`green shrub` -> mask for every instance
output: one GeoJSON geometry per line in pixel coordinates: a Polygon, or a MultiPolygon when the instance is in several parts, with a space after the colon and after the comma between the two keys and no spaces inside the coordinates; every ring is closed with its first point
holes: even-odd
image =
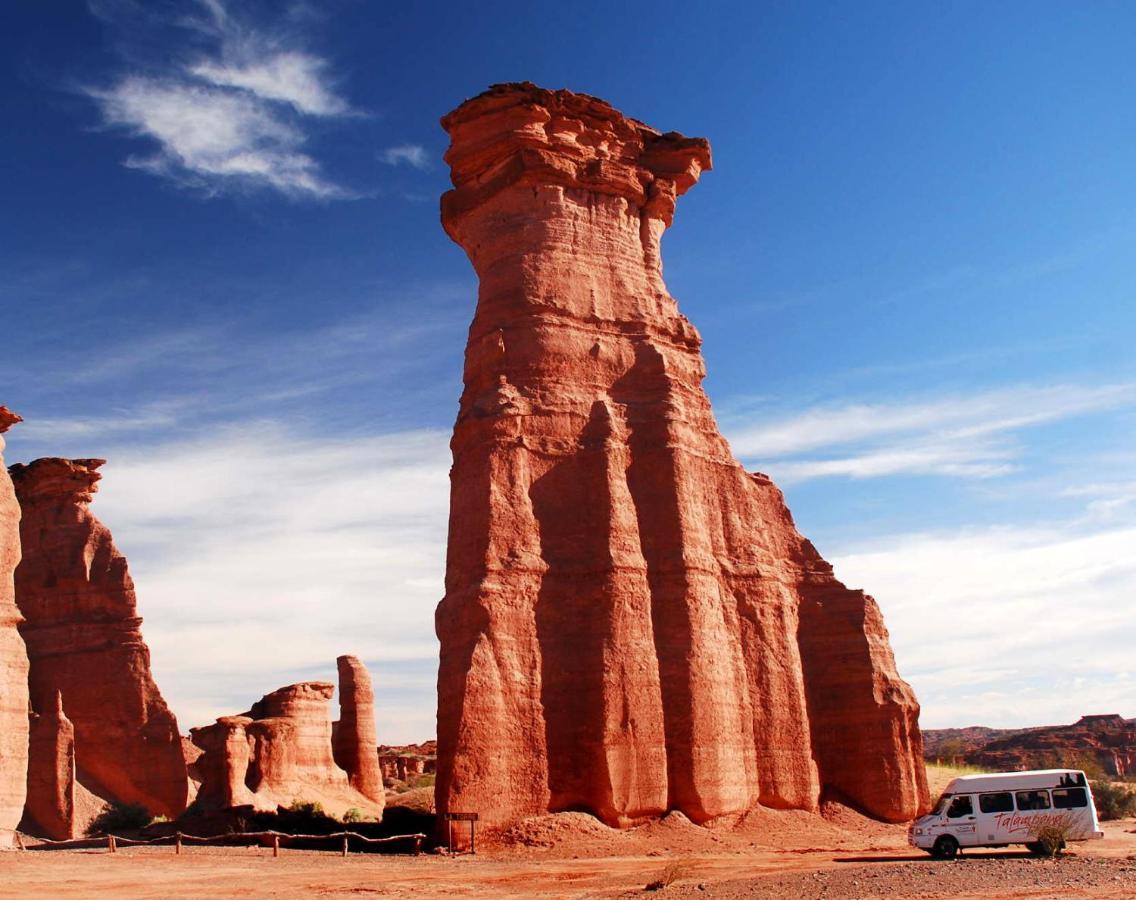
{"type": "Polygon", "coordinates": [[[141,805],[122,803],[109,803],[91,823],[87,830],[87,835],[92,836],[130,831],[136,831],[151,823],[152,818],[150,812],[141,805]]]}
{"type": "Polygon", "coordinates": [[[360,809],[356,808],[350,808],[343,814],[342,821],[345,823],[355,823],[363,821],[363,815],[360,809]]]}
{"type": "Polygon", "coordinates": [[[1098,815],[1101,820],[1114,820],[1136,815],[1136,791],[1105,781],[1092,781],[1091,786],[1098,815]]]}

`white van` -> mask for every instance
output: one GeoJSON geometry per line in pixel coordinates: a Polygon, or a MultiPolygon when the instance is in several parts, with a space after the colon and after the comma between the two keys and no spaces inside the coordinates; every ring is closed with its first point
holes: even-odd
{"type": "Polygon", "coordinates": [[[908,835],[909,843],[940,858],[955,857],[963,847],[1003,847],[1013,844],[1024,844],[1035,853],[1042,852],[1041,829],[1053,826],[1064,841],[1080,841],[1103,837],[1089,785],[1083,771],[1054,769],[956,777],[951,781],[931,812],[912,823],[908,835]]]}

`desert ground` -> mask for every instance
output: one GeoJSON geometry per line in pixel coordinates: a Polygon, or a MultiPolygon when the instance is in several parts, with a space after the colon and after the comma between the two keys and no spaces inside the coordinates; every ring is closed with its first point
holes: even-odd
{"type": "MultiPolygon", "coordinates": [[[[966,852],[958,861],[936,861],[906,845],[905,827],[880,824],[838,806],[828,806],[823,815],[759,810],[738,820],[697,827],[678,813],[627,831],[612,831],[585,814],[565,813],[529,819],[494,840],[480,842],[477,855],[386,856],[284,849],[275,859],[270,848],[185,847],[179,856],[169,846],[104,850],[0,853],[0,897],[422,896],[609,898],[646,894],[649,883],[666,882],[662,894],[679,897],[1053,897],[1136,897],[1136,819],[1104,823],[1105,839],[1076,845],[1058,860],[1036,860],[1020,849],[966,852]]],[[[932,790],[939,790],[953,772],[931,766],[932,790]]]]}

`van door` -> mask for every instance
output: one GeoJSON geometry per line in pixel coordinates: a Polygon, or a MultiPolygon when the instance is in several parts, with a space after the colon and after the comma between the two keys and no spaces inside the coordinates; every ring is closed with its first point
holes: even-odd
{"type": "Polygon", "coordinates": [[[971,795],[956,795],[951,801],[946,814],[947,821],[945,831],[955,837],[961,847],[965,847],[978,845],[974,799],[971,795]]]}
{"type": "Polygon", "coordinates": [[[978,800],[979,811],[978,834],[982,843],[988,845],[1000,845],[1012,843],[1016,839],[1009,829],[1016,809],[1011,791],[994,791],[980,794],[978,800]]]}

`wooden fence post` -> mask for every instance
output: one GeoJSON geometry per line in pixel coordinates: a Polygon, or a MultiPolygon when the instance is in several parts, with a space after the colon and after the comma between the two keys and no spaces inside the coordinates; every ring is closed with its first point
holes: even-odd
{"type": "Polygon", "coordinates": [[[273,856],[278,858],[280,844],[279,835],[273,835],[273,856]]]}
{"type": "Polygon", "coordinates": [[[180,856],[182,848],[182,833],[177,830],[175,838],[175,854],[180,856]]]}
{"type": "Polygon", "coordinates": [[[342,855],[345,859],[348,854],[348,838],[345,834],[342,840],[342,855]]]}
{"type": "Polygon", "coordinates": [[[108,848],[109,852],[113,853],[117,852],[116,841],[114,835],[108,835],[108,848]]]}

